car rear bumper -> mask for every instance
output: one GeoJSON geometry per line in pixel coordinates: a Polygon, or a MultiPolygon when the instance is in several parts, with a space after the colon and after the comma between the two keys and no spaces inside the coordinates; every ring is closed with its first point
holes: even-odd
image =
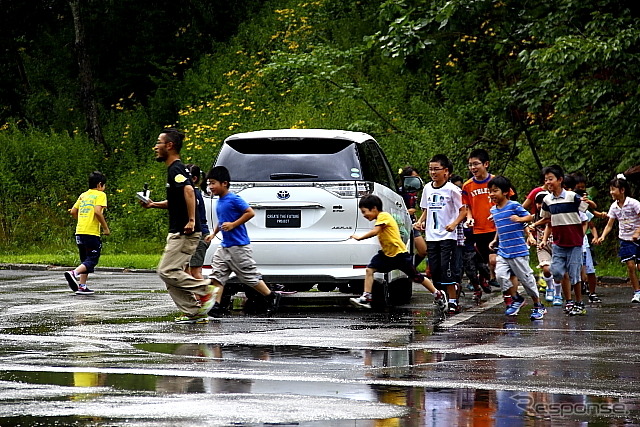
{"type": "MultiPolygon", "coordinates": [[[[262,274],[265,281],[272,283],[341,283],[356,280],[364,279],[366,267],[373,256],[378,252],[380,248],[376,239],[371,239],[366,241],[349,240],[337,242],[252,242],[251,244],[258,271],[262,274]]],[[[210,248],[204,263],[210,264],[215,248],[210,248]]],[[[203,274],[211,271],[210,266],[205,264],[203,274]]]]}

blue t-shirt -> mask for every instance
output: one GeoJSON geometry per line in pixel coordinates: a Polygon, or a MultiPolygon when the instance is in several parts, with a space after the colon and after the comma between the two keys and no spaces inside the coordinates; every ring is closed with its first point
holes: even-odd
{"type": "Polygon", "coordinates": [[[529,249],[526,244],[523,231],[524,229],[524,223],[513,222],[510,218],[513,214],[522,217],[530,215],[519,203],[512,201],[508,201],[506,205],[500,209],[494,206],[490,209],[497,230],[499,241],[497,254],[504,258],[513,258],[529,255],[529,249]]]}
{"type": "MultiPolygon", "coordinates": [[[[224,196],[219,198],[216,208],[216,212],[219,224],[236,221],[249,207],[248,203],[239,196],[234,193],[229,192],[224,196]]],[[[223,237],[221,245],[224,247],[238,246],[242,246],[250,244],[250,240],[244,223],[230,231],[222,231],[223,237]]]]}

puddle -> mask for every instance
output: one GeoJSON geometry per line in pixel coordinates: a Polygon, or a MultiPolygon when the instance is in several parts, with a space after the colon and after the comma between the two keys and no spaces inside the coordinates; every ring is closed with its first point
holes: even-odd
{"type": "Polygon", "coordinates": [[[93,372],[0,372],[0,426],[36,425],[80,425],[138,426],[153,425],[191,426],[195,423],[215,426],[232,424],[251,425],[276,424],[307,426],[379,426],[502,425],[515,426],[548,425],[579,426],[588,421],[589,425],[609,426],[629,425],[640,420],[640,400],[632,398],[570,395],[550,393],[459,388],[413,387],[377,384],[349,384],[348,389],[335,384],[292,384],[285,382],[257,380],[238,380],[189,376],[179,377],[139,374],[120,374],[93,372]]]}

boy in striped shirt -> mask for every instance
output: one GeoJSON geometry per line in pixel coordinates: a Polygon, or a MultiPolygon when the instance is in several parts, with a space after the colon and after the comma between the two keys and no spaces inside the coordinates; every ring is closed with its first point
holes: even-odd
{"type": "Polygon", "coordinates": [[[545,307],[541,304],[537,287],[533,272],[529,264],[529,251],[524,234],[524,224],[532,220],[533,216],[518,203],[509,199],[508,195],[511,188],[511,182],[505,177],[497,176],[488,181],[489,194],[492,201],[495,205],[490,210],[497,231],[496,238],[489,244],[492,250],[497,249],[496,267],[495,271],[497,279],[505,296],[510,295],[513,301],[506,310],[505,314],[511,316],[517,315],[521,307],[525,305],[525,298],[517,293],[517,285],[513,285],[510,279],[511,275],[515,275],[524,287],[534,304],[530,318],[534,320],[541,320],[546,312],[545,307]]]}
{"type": "Polygon", "coordinates": [[[567,300],[565,309],[569,315],[586,315],[586,310],[582,301],[581,280],[582,256],[582,250],[584,234],[583,221],[580,213],[587,211],[588,205],[584,198],[572,191],[563,189],[564,171],[560,166],[554,165],[543,168],[542,172],[544,176],[545,184],[549,193],[543,200],[541,216],[550,220],[541,243],[543,247],[548,245],[549,233],[553,235],[551,271],[555,282],[561,282],[564,275],[568,274],[570,280],[568,289],[563,289],[567,300]],[[575,303],[571,299],[571,285],[575,294],[575,303]]]}

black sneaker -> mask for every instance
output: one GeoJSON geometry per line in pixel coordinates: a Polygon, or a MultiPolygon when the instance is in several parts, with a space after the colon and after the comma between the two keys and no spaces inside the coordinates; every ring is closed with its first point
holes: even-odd
{"type": "Polygon", "coordinates": [[[454,302],[449,302],[448,305],[448,314],[451,316],[456,314],[460,312],[460,308],[458,304],[454,302]]]}
{"type": "Polygon", "coordinates": [[[267,305],[266,314],[271,315],[277,312],[279,308],[280,301],[282,296],[279,292],[270,292],[272,293],[267,296],[267,305]]]}
{"type": "Polygon", "coordinates": [[[208,316],[215,318],[219,318],[224,316],[224,315],[228,314],[228,310],[227,310],[221,306],[219,302],[215,302],[212,308],[208,311],[208,316]]]}
{"type": "Polygon", "coordinates": [[[593,294],[589,294],[588,298],[590,303],[599,303],[603,302],[601,300],[596,293],[591,293],[593,294]]]}
{"type": "Polygon", "coordinates": [[[480,286],[484,292],[488,294],[492,293],[492,289],[490,283],[489,283],[485,280],[487,279],[481,278],[480,282],[480,286]]]}
{"type": "Polygon", "coordinates": [[[65,278],[67,281],[69,286],[73,292],[74,292],[78,291],[79,285],[78,277],[77,276],[74,270],[71,270],[64,273],[65,278]]]}
{"type": "Polygon", "coordinates": [[[93,295],[94,293],[94,291],[85,286],[80,285],[76,291],[75,292],[76,295],[93,295]]]}

